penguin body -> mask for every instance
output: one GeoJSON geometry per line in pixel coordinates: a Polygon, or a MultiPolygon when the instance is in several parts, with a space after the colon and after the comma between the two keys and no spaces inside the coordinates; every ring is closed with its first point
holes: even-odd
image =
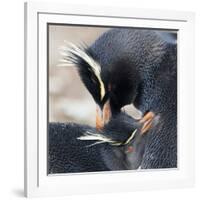
{"type": "Polygon", "coordinates": [[[147,99],[149,100],[144,103],[140,105],[141,110],[149,110],[153,111],[157,115],[159,115],[159,123],[150,130],[149,131],[147,141],[145,146],[145,150],[143,160],[140,168],[148,169],[155,168],[177,168],[177,80],[176,73],[167,73],[160,75],[156,82],[155,87],[149,92],[150,94],[147,99]]]}
{"type": "Polygon", "coordinates": [[[99,146],[90,147],[86,147],[92,143],[89,141],[81,141],[76,139],[87,131],[95,131],[95,129],[91,127],[78,124],[68,123],[67,124],[61,123],[49,123],[49,140],[48,145],[49,143],[48,152],[48,171],[50,174],[61,173],[69,173],[88,172],[101,171],[105,171],[109,170],[105,164],[103,163],[101,158],[99,154],[99,146]]]}

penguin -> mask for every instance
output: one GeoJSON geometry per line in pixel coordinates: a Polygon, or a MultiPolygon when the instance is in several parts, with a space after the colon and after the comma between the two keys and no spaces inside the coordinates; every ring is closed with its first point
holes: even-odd
{"type": "MultiPolygon", "coordinates": [[[[79,45],[68,43],[62,48],[63,55],[62,64],[75,64],[78,70],[80,76],[84,84],[94,99],[97,105],[96,124],[97,128],[102,128],[109,120],[111,116],[120,112],[125,105],[132,104],[137,108],[146,97],[152,87],[154,87],[155,81],[160,72],[164,71],[170,68],[170,70],[176,70],[176,34],[165,31],[158,31],[150,29],[117,28],[113,28],[100,36],[91,46],[79,45]]],[[[147,114],[147,110],[142,110],[143,114],[147,114]]]]}
{"type": "Polygon", "coordinates": [[[143,116],[141,121],[150,121],[146,127],[149,131],[144,153],[143,159],[140,167],[144,169],[161,168],[177,168],[177,41],[177,34],[174,32],[149,30],[151,29],[113,28],[102,35],[89,47],[78,46],[73,44],[69,44],[63,49],[64,53],[63,62],[68,63],[70,62],[76,65],[80,76],[83,82],[97,104],[96,127],[102,129],[109,121],[112,115],[116,115],[121,112],[121,108],[128,104],[132,104],[142,112],[143,116]],[[154,116],[159,117],[159,123],[153,129],[151,121],[154,116]]]}
{"type": "MultiPolygon", "coordinates": [[[[144,151],[144,147],[147,136],[147,132],[141,132],[141,128],[144,126],[145,122],[141,122],[131,117],[125,113],[121,112],[110,120],[100,132],[95,128],[90,126],[72,123],[65,124],[61,123],[50,123],[49,126],[48,169],[49,174],[62,173],[69,173],[92,172],[105,171],[128,170],[138,169],[141,164],[144,151]]],[[[154,119],[155,124],[156,120],[154,119]]]]}

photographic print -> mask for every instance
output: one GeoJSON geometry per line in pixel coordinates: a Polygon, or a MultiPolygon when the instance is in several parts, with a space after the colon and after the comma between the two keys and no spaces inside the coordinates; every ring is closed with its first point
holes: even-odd
{"type": "Polygon", "coordinates": [[[25,4],[25,25],[24,58],[25,70],[24,145],[24,189],[26,197],[53,196],[59,196],[77,194],[88,194],[118,192],[184,187],[191,187],[194,183],[194,53],[194,13],[173,11],[140,9],[129,7],[99,7],[52,3],[30,2],[25,4]]]}
{"type": "Polygon", "coordinates": [[[177,159],[177,38],[177,31],[172,30],[128,27],[117,27],[58,24],[48,23],[47,28],[47,68],[48,102],[47,147],[48,156],[47,160],[48,174],[75,173],[130,170],[163,169],[177,168],[178,164],[177,159]]]}

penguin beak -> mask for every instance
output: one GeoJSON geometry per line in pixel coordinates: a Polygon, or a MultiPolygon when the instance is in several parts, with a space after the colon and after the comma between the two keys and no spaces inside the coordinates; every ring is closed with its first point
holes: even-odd
{"type": "Polygon", "coordinates": [[[152,127],[153,123],[153,122],[155,115],[154,113],[150,111],[151,112],[147,112],[139,122],[143,124],[141,131],[141,134],[144,134],[152,127]]]}
{"type": "Polygon", "coordinates": [[[96,109],[96,128],[97,130],[101,130],[104,126],[103,121],[103,115],[101,110],[97,104],[96,109]]]}
{"type": "Polygon", "coordinates": [[[104,105],[102,110],[98,107],[100,106],[97,106],[96,111],[96,128],[97,130],[101,130],[104,126],[104,125],[108,123],[111,117],[111,111],[109,99],[104,105]]]}

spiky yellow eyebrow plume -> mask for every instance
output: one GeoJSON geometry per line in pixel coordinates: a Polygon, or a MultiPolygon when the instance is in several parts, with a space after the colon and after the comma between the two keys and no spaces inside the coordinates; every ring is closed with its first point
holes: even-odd
{"type": "Polygon", "coordinates": [[[135,135],[137,131],[137,130],[138,129],[134,130],[130,137],[128,138],[124,144],[125,145],[129,143],[133,138],[135,135]]]}
{"type": "Polygon", "coordinates": [[[94,133],[87,131],[88,132],[84,133],[84,135],[77,138],[79,140],[94,141],[95,141],[95,140],[99,142],[96,142],[91,145],[88,146],[92,146],[98,144],[104,143],[108,143],[115,146],[119,146],[123,143],[119,142],[116,142],[118,141],[112,140],[112,139],[101,134],[94,133]]]}
{"type": "Polygon", "coordinates": [[[115,140],[113,140],[110,138],[101,134],[94,133],[87,131],[84,135],[77,138],[78,140],[95,141],[95,140],[98,141],[88,146],[93,146],[97,144],[106,143],[108,143],[114,146],[116,146],[127,145],[134,137],[137,131],[137,129],[135,129],[128,139],[124,142],[123,143],[115,140]]]}
{"type": "Polygon", "coordinates": [[[76,64],[77,58],[78,57],[84,60],[90,67],[97,79],[100,85],[100,93],[101,101],[105,95],[105,87],[100,75],[101,71],[101,67],[99,63],[92,58],[85,50],[85,49],[80,46],[76,45],[72,43],[64,41],[66,45],[60,48],[61,49],[61,53],[64,57],[63,56],[62,62],[67,65],[68,64],[76,64]]]}

